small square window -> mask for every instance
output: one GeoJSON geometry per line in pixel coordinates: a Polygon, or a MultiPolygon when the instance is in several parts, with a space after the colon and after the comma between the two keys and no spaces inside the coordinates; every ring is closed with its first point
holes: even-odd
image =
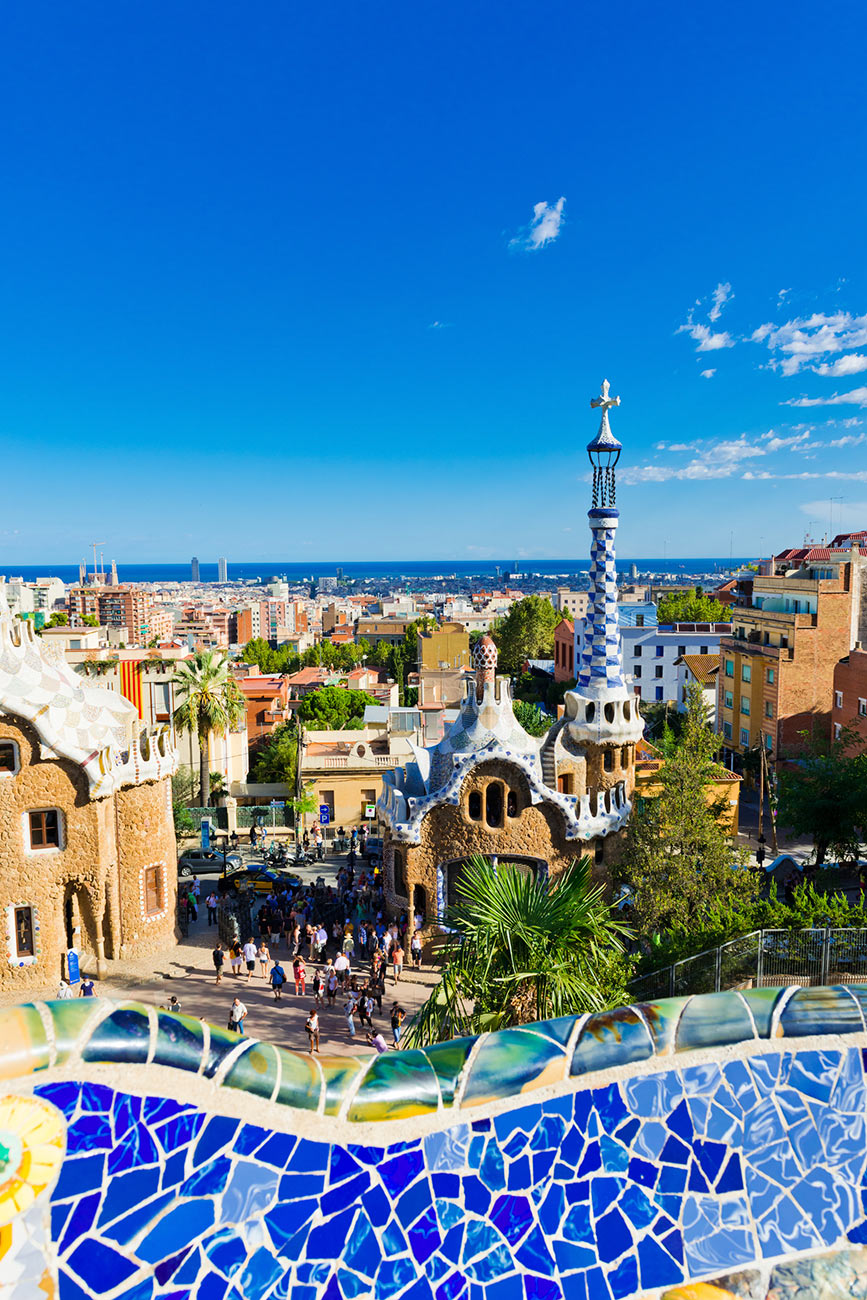
{"type": "Polygon", "coordinates": [[[773,718],[774,714],[773,703],[770,701],[766,701],[764,710],[766,718],[773,718]]]}
{"type": "Polygon", "coordinates": [[[766,751],[771,751],[773,748],[773,740],[771,735],[766,733],[764,737],[765,747],[766,751]]]}
{"type": "Polygon", "coordinates": [[[641,666],[639,665],[634,667],[633,671],[633,675],[635,679],[640,679],[642,674],[641,666]]]}
{"type": "Polygon", "coordinates": [[[698,652],[702,655],[708,655],[708,647],[705,645],[701,645],[698,652]]]}
{"type": "Polygon", "coordinates": [[[734,661],[730,659],[725,659],[725,676],[730,677],[734,677],[734,661]]]}
{"type": "Polygon", "coordinates": [[[143,878],[142,882],[144,903],[144,912],[147,917],[159,914],[164,910],[163,883],[162,865],[157,864],[143,868],[143,878]]]}
{"type": "Polygon", "coordinates": [[[742,666],[741,677],[742,681],[747,682],[751,681],[751,665],[745,662],[742,666]]]}
{"type": "Polygon", "coordinates": [[[723,734],[725,738],[730,739],[732,738],[732,724],[727,721],[723,723],[723,734]]]}
{"type": "Polygon", "coordinates": [[[748,729],[742,728],[740,731],[740,741],[741,745],[746,747],[749,746],[750,740],[750,734],[748,729]]]}
{"type": "Polygon", "coordinates": [[[642,613],[636,616],[636,627],[645,627],[645,617],[642,613]]]}
{"type": "Polygon", "coordinates": [[[633,653],[634,657],[641,657],[642,653],[642,646],[637,644],[634,648],[633,653]]]}
{"type": "Polygon", "coordinates": [[[18,752],[17,745],[12,740],[0,740],[0,777],[14,775],[19,771],[18,752]]]}
{"type": "Polygon", "coordinates": [[[867,717],[867,699],[859,698],[858,703],[858,715],[861,717],[867,717]]]}
{"type": "Polygon", "coordinates": [[[834,723],[834,739],[836,740],[840,739],[841,735],[842,727],[840,723],[834,723]]]}
{"type": "Polygon", "coordinates": [[[662,657],[664,653],[664,647],[661,645],[657,645],[655,648],[656,657],[662,657]]]}
{"type": "Polygon", "coordinates": [[[750,699],[746,696],[741,696],[740,703],[740,712],[745,715],[750,715],[750,699]]]}
{"type": "Polygon", "coordinates": [[[656,701],[663,701],[663,687],[657,687],[655,693],[656,701]]]}
{"type": "Polygon", "coordinates": [[[662,678],[664,670],[662,666],[655,666],[655,678],[662,678]]]}
{"type": "Polygon", "coordinates": [[[60,816],[57,810],[43,810],[29,813],[30,849],[46,849],[60,846],[60,816]]]}
{"type": "Polygon", "coordinates": [[[775,680],[775,670],[772,668],[767,668],[767,684],[774,684],[775,680]]]}
{"type": "Polygon", "coordinates": [[[843,707],[843,693],[840,691],[835,691],[835,705],[838,709],[843,707]]]}
{"type": "Polygon", "coordinates": [[[684,656],[686,653],[686,645],[679,645],[677,650],[678,656],[684,656]]]}
{"type": "Polygon", "coordinates": [[[733,693],[730,691],[724,691],[724,706],[729,709],[733,709],[733,693]]]}

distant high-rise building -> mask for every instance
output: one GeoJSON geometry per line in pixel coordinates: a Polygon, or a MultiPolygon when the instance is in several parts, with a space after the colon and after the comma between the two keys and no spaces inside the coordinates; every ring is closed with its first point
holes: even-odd
{"type": "Polygon", "coordinates": [[[637,580],[639,573],[637,564],[633,562],[630,567],[630,577],[633,582],[637,580]]]}
{"type": "Polygon", "coordinates": [[[221,556],[218,560],[218,583],[227,583],[228,579],[228,570],[227,559],[221,556]]]}
{"type": "Polygon", "coordinates": [[[337,576],[322,575],[318,580],[318,593],[335,591],[338,584],[337,576]]]}
{"type": "Polygon", "coordinates": [[[338,584],[342,584],[344,579],[343,567],[337,567],[336,572],[336,576],[338,584]]]}
{"type": "Polygon", "coordinates": [[[193,583],[200,583],[200,567],[198,558],[194,556],[191,561],[191,577],[193,583]]]}

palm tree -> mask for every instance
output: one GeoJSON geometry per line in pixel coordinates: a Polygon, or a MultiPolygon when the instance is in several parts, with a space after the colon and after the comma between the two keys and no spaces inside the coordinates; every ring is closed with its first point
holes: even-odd
{"type": "Polygon", "coordinates": [[[573,862],[553,883],[506,863],[495,866],[485,857],[471,857],[460,878],[460,901],[446,912],[445,923],[450,932],[443,950],[444,964],[440,982],[413,1020],[406,1037],[406,1046],[422,1046],[460,1036],[616,1005],[629,1000],[624,988],[628,975],[622,940],[631,934],[605,903],[603,886],[593,883],[589,857],[573,862]]]}
{"type": "Polygon", "coordinates": [[[244,698],[229,671],[229,659],[216,651],[203,651],[180,665],[173,680],[177,705],[173,714],[174,728],[180,732],[188,732],[197,736],[200,750],[200,794],[202,807],[208,807],[210,796],[210,777],[208,753],[209,739],[212,734],[222,735],[241,724],[246,708],[244,698]]]}

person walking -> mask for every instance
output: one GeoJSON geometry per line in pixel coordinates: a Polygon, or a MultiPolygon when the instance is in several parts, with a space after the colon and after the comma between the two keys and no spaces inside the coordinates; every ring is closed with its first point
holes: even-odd
{"type": "Polygon", "coordinates": [[[417,929],[413,934],[410,946],[411,963],[416,970],[421,970],[422,954],[422,948],[421,937],[417,929]]]}
{"type": "Polygon", "coordinates": [[[268,964],[270,960],[270,953],[266,943],[263,938],[258,947],[256,957],[260,965],[261,974],[263,979],[267,979],[268,975],[268,964]]]}
{"type": "Polygon", "coordinates": [[[240,976],[243,960],[243,950],[239,940],[235,940],[230,947],[230,967],[234,976],[240,976]]]}
{"type": "Polygon", "coordinates": [[[257,954],[257,947],[251,936],[244,946],[243,953],[246,964],[248,983],[252,976],[255,970],[255,965],[257,954]]]}
{"type": "Polygon", "coordinates": [[[317,1007],[314,1005],[311,1010],[306,1022],[305,1026],[308,1038],[309,1050],[311,1054],[320,1052],[320,1032],[318,1012],[317,1007]]]}
{"type": "Polygon", "coordinates": [[[349,976],[350,968],[350,961],[348,956],[345,951],[340,951],[337,956],[334,962],[334,969],[341,986],[345,983],[349,976]]]}
{"type": "Polygon", "coordinates": [[[405,1011],[399,1003],[395,1002],[392,1006],[390,1020],[393,1037],[394,1046],[398,1048],[400,1040],[403,1022],[406,1015],[405,1011]]]}
{"type": "Polygon", "coordinates": [[[337,974],[335,970],[331,968],[326,981],[327,1004],[331,1005],[335,1005],[339,982],[337,974]]]}
{"type": "Polygon", "coordinates": [[[216,977],[215,983],[219,985],[222,981],[223,968],[225,959],[225,955],[222,944],[218,940],[212,952],[212,960],[214,965],[216,977]]]}
{"type": "Polygon", "coordinates": [[[377,1054],[382,1054],[388,1050],[388,1046],[381,1032],[374,1033],[371,1031],[367,1033],[367,1042],[375,1048],[377,1054]]]}
{"type": "Polygon", "coordinates": [[[344,1014],[346,1019],[350,1037],[355,1038],[355,1033],[354,1016],[356,1004],[354,998],[350,995],[344,1005],[344,1014]]]}
{"type": "Polygon", "coordinates": [[[195,896],[190,888],[187,889],[186,898],[188,912],[193,921],[197,923],[198,913],[195,896]]]}
{"type": "Polygon", "coordinates": [[[75,995],[73,990],[69,984],[65,979],[61,978],[57,998],[60,1000],[67,1000],[73,998],[75,995]]]}
{"type": "Polygon", "coordinates": [[[312,990],[315,1002],[317,1006],[322,1005],[322,998],[324,990],[324,980],[321,970],[317,969],[312,982],[312,990]]]}
{"type": "Polygon", "coordinates": [[[275,961],[270,974],[270,981],[274,994],[275,1000],[282,1000],[282,988],[286,981],[285,972],[279,961],[275,961]]]}
{"type": "Polygon", "coordinates": [[[164,1008],[166,1011],[178,1014],[181,1012],[181,1004],[176,995],[171,995],[167,1003],[164,1008]]]}
{"type": "Polygon", "coordinates": [[[306,996],[306,967],[302,957],[298,954],[293,961],[293,970],[296,995],[306,996]]]}
{"type": "Polygon", "coordinates": [[[392,950],[392,968],[393,978],[395,983],[399,981],[403,972],[404,956],[404,950],[399,940],[396,940],[392,950]]]}
{"type": "Polygon", "coordinates": [[[91,979],[86,977],[82,979],[79,992],[79,997],[94,997],[94,981],[91,979]]]}
{"type": "Polygon", "coordinates": [[[248,1010],[238,997],[235,997],[229,1012],[228,1029],[236,1033],[240,1036],[244,1036],[244,1023],[248,1014],[248,1010]]]}
{"type": "Polygon", "coordinates": [[[213,889],[206,899],[206,904],[208,915],[208,926],[217,925],[217,897],[213,889]]]}

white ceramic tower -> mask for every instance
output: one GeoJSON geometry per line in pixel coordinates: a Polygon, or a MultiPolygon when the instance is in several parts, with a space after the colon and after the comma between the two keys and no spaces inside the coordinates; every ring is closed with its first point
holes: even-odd
{"type": "Polygon", "coordinates": [[[587,618],[587,626],[576,689],[565,696],[566,713],[569,729],[576,741],[619,745],[636,743],[643,735],[643,723],[639,714],[637,697],[628,691],[624,678],[618,621],[615,535],[620,516],[616,506],[615,469],[623,447],[610,430],[609,409],[620,404],[620,397],[609,397],[609,382],[604,380],[600,397],[592,399],[590,407],[601,408],[601,422],[596,436],[586,447],[593,470],[592,505],[588,517],[592,535],[590,576],[592,586],[587,618]]]}

